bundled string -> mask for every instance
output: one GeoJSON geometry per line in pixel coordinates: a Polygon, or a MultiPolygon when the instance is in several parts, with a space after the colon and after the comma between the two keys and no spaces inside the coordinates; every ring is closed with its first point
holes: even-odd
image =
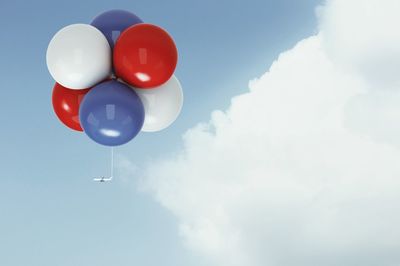
{"type": "Polygon", "coordinates": [[[114,175],[114,149],[115,148],[111,147],[111,155],[110,162],[111,160],[110,167],[110,177],[107,177],[109,178],[102,176],[104,177],[97,177],[93,179],[94,181],[101,182],[107,182],[112,180],[114,175]]]}

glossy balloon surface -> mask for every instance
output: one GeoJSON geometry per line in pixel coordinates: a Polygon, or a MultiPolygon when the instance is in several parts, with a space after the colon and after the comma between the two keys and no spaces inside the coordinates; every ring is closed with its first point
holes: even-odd
{"type": "Polygon", "coordinates": [[[141,88],[151,88],[161,85],[170,79],[173,74],[177,64],[177,49],[173,40],[167,32],[158,26],[142,23],[130,27],[125,31],[121,35],[117,41],[113,51],[114,68],[116,76],[133,86],[141,88]]]}
{"type": "Polygon", "coordinates": [[[128,11],[122,10],[110,10],[105,12],[98,15],[90,24],[95,27],[101,31],[104,35],[109,43],[110,47],[113,48],[116,41],[122,32],[131,26],[143,22],[141,19],[134,14],[128,11]]]}
{"type": "Polygon", "coordinates": [[[93,140],[101,145],[114,146],[125,144],[135,137],[141,129],[144,121],[144,110],[142,102],[136,93],[129,86],[114,80],[110,80],[102,83],[92,88],[85,97],[80,108],[80,121],[85,133],[93,140]]]}
{"type": "Polygon", "coordinates": [[[134,88],[135,91],[139,96],[143,103],[145,111],[145,117],[144,124],[141,131],[152,132],[163,130],[172,124],[178,116],[181,110],[183,103],[183,92],[180,83],[176,77],[172,76],[167,82],[160,86],[152,89],[142,89],[134,88]]]}
{"type": "Polygon", "coordinates": [[[65,87],[72,89],[83,89],[91,87],[108,77],[111,73],[112,59],[112,55],[110,47],[104,35],[96,28],[90,25],[84,24],[73,24],[62,29],[53,37],[48,46],[46,57],[48,69],[55,81],[65,87]]]}
{"type": "Polygon", "coordinates": [[[83,131],[80,124],[79,119],[79,112],[80,104],[84,97],[90,89],[74,90],[68,89],[57,83],[56,83],[53,89],[52,98],[52,103],[54,111],[61,122],[68,127],[74,130],[79,131],[83,131]]]}

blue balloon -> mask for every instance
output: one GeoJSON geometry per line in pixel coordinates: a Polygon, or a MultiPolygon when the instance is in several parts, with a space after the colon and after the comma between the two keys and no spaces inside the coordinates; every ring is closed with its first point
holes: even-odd
{"type": "Polygon", "coordinates": [[[128,142],[136,136],[142,128],[144,121],[144,107],[138,95],[128,86],[115,80],[111,80],[99,84],[92,88],[85,96],[80,106],[79,115],[81,125],[84,131],[91,139],[100,144],[108,146],[116,146],[124,144],[128,142]]]}
{"type": "Polygon", "coordinates": [[[111,48],[113,48],[120,34],[125,30],[131,26],[139,23],[143,23],[143,21],[133,13],[123,10],[111,10],[103,13],[97,16],[90,24],[98,29],[104,34],[107,39],[109,43],[111,48]]]}

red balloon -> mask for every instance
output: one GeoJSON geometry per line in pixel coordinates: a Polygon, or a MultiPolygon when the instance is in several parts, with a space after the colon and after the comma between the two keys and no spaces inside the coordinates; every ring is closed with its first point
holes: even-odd
{"type": "Polygon", "coordinates": [[[178,58],[177,49],[173,40],[169,34],[161,28],[155,25],[142,23],[131,26],[121,34],[116,43],[113,53],[113,60],[116,76],[133,86],[141,88],[149,88],[161,85],[170,79],[173,74],[176,67],[178,58]]]}
{"type": "Polygon", "coordinates": [[[80,124],[79,117],[79,110],[80,104],[83,99],[84,95],[91,89],[81,89],[77,90],[71,89],[66,88],[61,85],[56,83],[53,89],[52,100],[53,108],[57,116],[63,124],[72,129],[78,131],[83,131],[80,124]]]}

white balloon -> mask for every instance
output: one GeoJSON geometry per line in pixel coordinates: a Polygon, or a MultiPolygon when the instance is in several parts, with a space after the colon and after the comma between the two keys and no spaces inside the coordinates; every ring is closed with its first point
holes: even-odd
{"type": "Polygon", "coordinates": [[[182,88],[178,79],[173,75],[168,81],[161,86],[149,89],[145,89],[133,88],[143,102],[145,113],[145,117],[144,124],[141,131],[149,132],[153,132],[162,130],[166,128],[174,122],[180,113],[183,103],[183,95],[182,88]]]}
{"type": "Polygon", "coordinates": [[[47,51],[46,59],[49,72],[56,81],[65,87],[73,89],[82,89],[91,87],[109,76],[112,68],[111,49],[104,35],[96,28],[87,24],[74,24],[66,27],[57,32],[50,42],[47,51]]]}

